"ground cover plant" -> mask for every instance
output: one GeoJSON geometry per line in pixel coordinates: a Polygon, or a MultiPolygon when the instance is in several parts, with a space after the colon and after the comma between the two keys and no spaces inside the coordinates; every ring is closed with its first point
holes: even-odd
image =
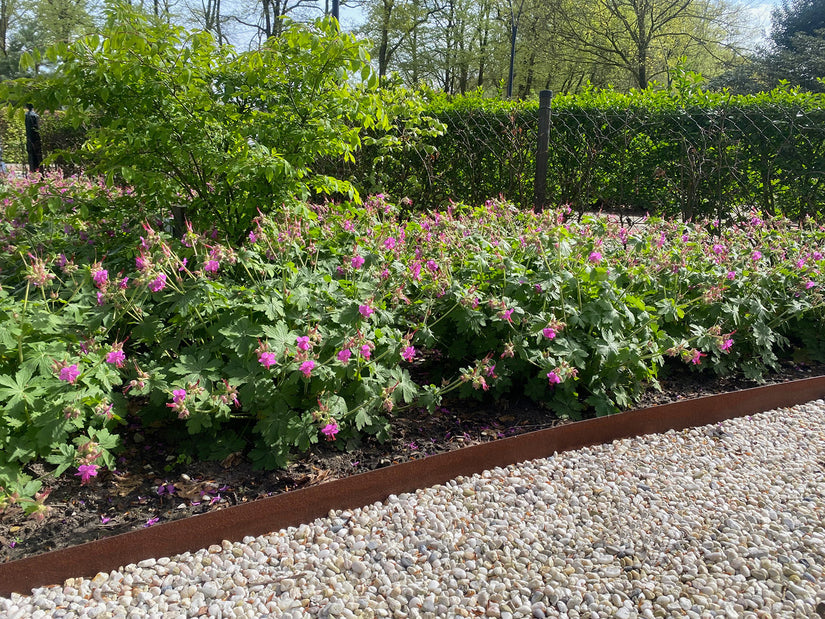
{"type": "Polygon", "coordinates": [[[256,217],[239,244],[214,229],[187,228],[182,235],[173,234],[172,216],[111,219],[93,217],[109,203],[133,201],[133,192],[88,179],[33,176],[4,184],[0,228],[0,483],[4,507],[16,503],[37,519],[49,514],[48,489],[30,475],[32,463],[46,463],[51,475],[71,475],[82,485],[115,468],[122,437],[141,427],[159,430],[182,460],[242,457],[263,468],[279,467],[319,442],[353,450],[369,436],[382,441],[391,435],[394,415],[408,406],[438,415],[443,397],[469,400],[527,394],[560,419],[609,414],[631,406],[657,385],[659,369],[669,357],[694,368],[755,378],[778,365],[778,352],[796,346],[813,358],[821,358],[823,229],[815,224],[762,219],[757,212],[737,223],[650,220],[630,231],[609,217],[569,218],[568,208],[536,214],[497,201],[413,215],[407,205],[377,195],[362,203],[288,203],[273,213],[256,217]]]}

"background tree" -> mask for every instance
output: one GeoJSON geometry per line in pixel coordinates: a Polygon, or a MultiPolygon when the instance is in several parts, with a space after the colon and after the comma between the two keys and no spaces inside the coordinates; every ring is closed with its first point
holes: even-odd
{"type": "Polygon", "coordinates": [[[770,39],[777,49],[794,51],[798,44],[796,39],[797,35],[803,35],[809,37],[822,37],[818,32],[825,29],[825,0],[783,0],[781,5],[772,11],[770,39]]]}
{"type": "Polygon", "coordinates": [[[820,78],[825,77],[825,0],[798,0],[784,3],[772,12],[772,23],[767,45],[760,47],[742,62],[737,63],[717,79],[710,82],[713,88],[726,88],[736,94],[749,94],[773,89],[784,82],[811,92],[825,92],[825,87],[820,78]]]}
{"type": "Polygon", "coordinates": [[[589,55],[598,63],[624,71],[629,78],[627,85],[645,89],[654,78],[666,83],[669,71],[681,57],[691,58],[693,62],[707,61],[708,57],[719,62],[734,52],[732,42],[736,29],[737,11],[716,0],[592,0],[579,11],[565,11],[563,23],[564,36],[571,42],[571,46],[589,55]]]}

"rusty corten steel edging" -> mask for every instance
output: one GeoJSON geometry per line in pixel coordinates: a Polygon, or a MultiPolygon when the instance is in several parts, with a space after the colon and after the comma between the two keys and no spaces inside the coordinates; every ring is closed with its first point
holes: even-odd
{"type": "Polygon", "coordinates": [[[68,577],[89,577],[149,558],[169,556],[206,547],[224,540],[239,541],[246,536],[255,536],[308,522],[326,515],[332,509],[350,509],[385,500],[388,496],[440,484],[461,475],[470,475],[487,469],[551,455],[555,453],[630,437],[715,423],[723,420],[815,400],[825,396],[825,376],[678,402],[565,425],[473,446],[352,476],[320,485],[79,545],[0,565],[0,595],[8,596],[13,592],[28,594],[34,587],[63,583],[68,577]]]}

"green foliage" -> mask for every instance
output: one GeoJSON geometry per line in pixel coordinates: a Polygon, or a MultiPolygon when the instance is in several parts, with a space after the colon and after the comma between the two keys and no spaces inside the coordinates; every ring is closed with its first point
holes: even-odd
{"type": "MultiPolygon", "coordinates": [[[[84,148],[63,154],[68,160],[107,177],[109,184],[130,184],[148,207],[163,215],[171,206],[181,231],[184,217],[201,227],[215,225],[235,239],[242,237],[259,211],[268,212],[295,198],[300,200],[319,195],[341,195],[358,200],[359,192],[352,183],[321,172],[323,161],[350,161],[361,147],[364,132],[386,133],[400,114],[409,124],[415,104],[379,91],[363,44],[340,32],[335,21],[320,21],[310,27],[289,23],[280,37],[269,39],[261,50],[239,53],[229,46],[218,46],[207,32],[189,32],[160,21],[152,21],[121,6],[111,13],[103,33],[49,48],[48,56],[57,66],[50,75],[5,85],[7,96],[13,100],[31,99],[42,109],[64,109],[67,121],[86,130],[84,148]],[[393,99],[390,106],[383,105],[385,96],[393,99]]],[[[383,140],[385,150],[393,141],[391,135],[383,140]]]]}

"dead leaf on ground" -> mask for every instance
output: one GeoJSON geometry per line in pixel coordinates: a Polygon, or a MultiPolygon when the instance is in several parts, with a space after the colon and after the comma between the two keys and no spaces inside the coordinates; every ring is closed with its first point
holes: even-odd
{"type": "Polygon", "coordinates": [[[130,494],[142,485],[142,478],[138,476],[133,476],[127,473],[122,475],[114,474],[113,476],[116,486],[116,492],[118,496],[123,497],[130,494]]]}

